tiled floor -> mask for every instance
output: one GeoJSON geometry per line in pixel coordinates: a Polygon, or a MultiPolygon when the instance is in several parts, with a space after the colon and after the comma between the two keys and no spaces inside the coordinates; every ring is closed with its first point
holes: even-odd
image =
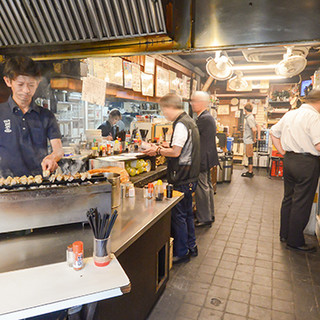
{"type": "MultiPolygon", "coordinates": [[[[305,320],[320,319],[320,250],[313,254],[306,254],[289,251],[279,241],[279,211],[282,195],[283,184],[281,180],[271,180],[266,177],[264,171],[261,169],[252,180],[240,177],[241,170],[235,170],[230,184],[225,183],[219,186],[215,199],[216,209],[216,221],[211,228],[197,230],[197,242],[200,255],[186,264],[174,266],[170,273],[170,279],[164,293],[153,310],[148,320],[174,320],[191,319],[212,320],[216,319],[233,320],[249,319],[266,320],[284,320],[288,319],[305,320]]],[[[316,242],[315,237],[307,237],[308,242],[316,242]]]]}

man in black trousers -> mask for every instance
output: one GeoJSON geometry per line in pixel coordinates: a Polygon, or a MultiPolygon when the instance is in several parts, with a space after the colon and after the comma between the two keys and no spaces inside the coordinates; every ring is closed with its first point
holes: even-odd
{"type": "Polygon", "coordinates": [[[178,191],[184,194],[184,198],[173,207],[171,211],[171,223],[172,235],[174,239],[173,248],[173,264],[190,261],[190,256],[198,256],[198,251],[196,241],[194,224],[192,206],[192,194],[196,188],[199,174],[200,164],[200,149],[199,132],[195,122],[184,110],[181,97],[174,93],[170,93],[161,98],[160,103],[161,109],[164,116],[168,121],[172,121],[173,131],[171,141],[169,145],[164,144],[160,146],[150,145],[150,148],[143,152],[151,156],[160,155],[166,157],[168,165],[167,172],[167,179],[169,183],[173,185],[173,189],[178,191]]]}
{"type": "Polygon", "coordinates": [[[208,110],[210,102],[210,97],[208,93],[200,91],[196,91],[192,96],[191,101],[193,112],[197,113],[198,118],[196,122],[200,133],[200,154],[201,158],[199,179],[195,194],[196,198],[196,209],[197,207],[196,215],[197,221],[195,225],[197,227],[210,226],[214,220],[214,192],[211,177],[210,169],[219,164],[216,146],[216,124],[214,119],[208,110]]]}
{"type": "Polygon", "coordinates": [[[303,232],[308,222],[319,177],[320,166],[319,162],[320,150],[320,90],[313,90],[308,95],[305,103],[298,109],[290,111],[284,115],[282,119],[275,125],[271,129],[271,136],[274,145],[281,154],[284,155],[284,196],[281,209],[281,217],[280,240],[287,243],[287,248],[300,251],[309,252],[314,252],[316,248],[306,244],[304,237],[303,232]]]}

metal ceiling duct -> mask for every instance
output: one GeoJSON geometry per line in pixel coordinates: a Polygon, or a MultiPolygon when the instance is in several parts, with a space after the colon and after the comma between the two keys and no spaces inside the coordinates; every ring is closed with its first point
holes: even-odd
{"type": "Polygon", "coordinates": [[[0,0],[0,47],[9,46],[18,46],[66,43],[112,40],[162,34],[166,34],[166,28],[164,14],[161,0],[0,0]]]}

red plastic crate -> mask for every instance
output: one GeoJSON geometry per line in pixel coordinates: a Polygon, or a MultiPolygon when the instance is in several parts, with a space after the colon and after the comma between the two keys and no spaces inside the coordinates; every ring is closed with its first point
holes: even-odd
{"type": "Polygon", "coordinates": [[[283,177],[283,161],[272,160],[271,169],[271,176],[276,177],[283,177]]]}
{"type": "Polygon", "coordinates": [[[283,158],[283,156],[276,150],[272,150],[272,157],[278,157],[283,158]]]}

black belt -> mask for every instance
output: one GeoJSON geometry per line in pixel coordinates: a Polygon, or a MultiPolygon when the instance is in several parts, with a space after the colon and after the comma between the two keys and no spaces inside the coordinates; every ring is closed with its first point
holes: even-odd
{"type": "Polygon", "coordinates": [[[297,155],[310,156],[315,158],[319,158],[319,156],[314,155],[310,153],[298,153],[291,151],[286,151],[286,154],[293,154],[297,155]]]}

